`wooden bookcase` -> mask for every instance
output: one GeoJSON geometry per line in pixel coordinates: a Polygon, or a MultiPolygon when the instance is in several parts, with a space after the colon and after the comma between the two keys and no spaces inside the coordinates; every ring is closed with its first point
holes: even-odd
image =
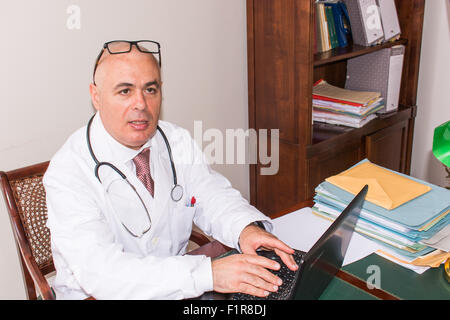
{"type": "Polygon", "coordinates": [[[247,0],[248,81],[249,99],[249,127],[256,129],[279,129],[280,136],[279,149],[279,172],[275,175],[260,175],[261,164],[250,165],[250,189],[251,203],[269,216],[314,196],[314,188],[327,177],[338,173],[365,158],[383,166],[408,174],[410,170],[417,90],[423,20],[425,0],[396,0],[397,8],[403,36],[396,42],[371,47],[351,46],[314,55],[314,0],[247,0]],[[400,106],[397,112],[376,119],[359,129],[316,123],[312,124],[312,89],[314,81],[323,78],[331,84],[344,87],[347,59],[400,43],[406,46],[400,97],[400,106]]]}

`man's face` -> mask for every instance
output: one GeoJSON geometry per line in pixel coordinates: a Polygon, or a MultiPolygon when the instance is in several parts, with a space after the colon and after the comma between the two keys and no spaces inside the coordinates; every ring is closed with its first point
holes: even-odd
{"type": "Polygon", "coordinates": [[[111,55],[105,51],[96,72],[96,85],[90,84],[90,92],[94,106],[99,112],[103,124],[108,133],[120,143],[132,149],[138,149],[144,144],[155,134],[162,101],[160,72],[156,60],[151,54],[139,52],[134,46],[132,51],[128,53],[111,55]]]}

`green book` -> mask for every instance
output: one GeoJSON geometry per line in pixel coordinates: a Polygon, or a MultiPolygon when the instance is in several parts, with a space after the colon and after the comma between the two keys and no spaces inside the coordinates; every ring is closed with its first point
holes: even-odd
{"type": "Polygon", "coordinates": [[[327,20],[329,35],[332,49],[339,47],[339,43],[335,27],[335,22],[334,20],[332,8],[329,6],[325,5],[326,18],[327,20]]]}

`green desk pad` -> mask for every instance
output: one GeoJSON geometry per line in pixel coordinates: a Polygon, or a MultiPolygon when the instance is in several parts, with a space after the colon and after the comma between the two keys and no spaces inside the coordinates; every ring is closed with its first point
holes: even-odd
{"type": "MultiPolygon", "coordinates": [[[[373,273],[369,267],[374,266],[379,267],[380,283],[380,289],[391,294],[401,299],[412,300],[424,300],[428,299],[437,300],[450,300],[450,285],[444,277],[444,268],[442,264],[439,268],[431,268],[422,274],[417,273],[392,262],[376,254],[372,254],[367,257],[346,266],[341,269],[366,282],[373,273]]],[[[339,279],[335,278],[322,296],[326,298],[338,299],[336,296],[338,293],[337,289],[345,289],[345,287],[333,282],[339,279]]],[[[348,299],[361,299],[360,293],[356,292],[354,297],[349,296],[348,299]]],[[[356,288],[355,290],[363,291],[356,288]]]]}
{"type": "Polygon", "coordinates": [[[334,277],[320,297],[319,300],[378,300],[376,297],[348,283],[336,277],[334,277]]]}

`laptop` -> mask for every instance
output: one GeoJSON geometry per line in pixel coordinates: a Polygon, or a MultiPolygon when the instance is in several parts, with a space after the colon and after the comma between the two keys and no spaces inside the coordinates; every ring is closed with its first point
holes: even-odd
{"type": "Polygon", "coordinates": [[[318,299],[341,267],[363,205],[368,188],[367,184],[350,203],[307,253],[297,249],[293,256],[299,266],[296,271],[292,271],[286,267],[279,257],[272,251],[258,251],[258,254],[274,260],[278,261],[282,267],[278,271],[269,270],[282,279],[283,283],[275,293],[271,293],[265,298],[258,297],[240,293],[226,294],[227,295],[214,293],[210,299],[251,300],[281,300],[300,299],[311,300],[318,299]]]}

